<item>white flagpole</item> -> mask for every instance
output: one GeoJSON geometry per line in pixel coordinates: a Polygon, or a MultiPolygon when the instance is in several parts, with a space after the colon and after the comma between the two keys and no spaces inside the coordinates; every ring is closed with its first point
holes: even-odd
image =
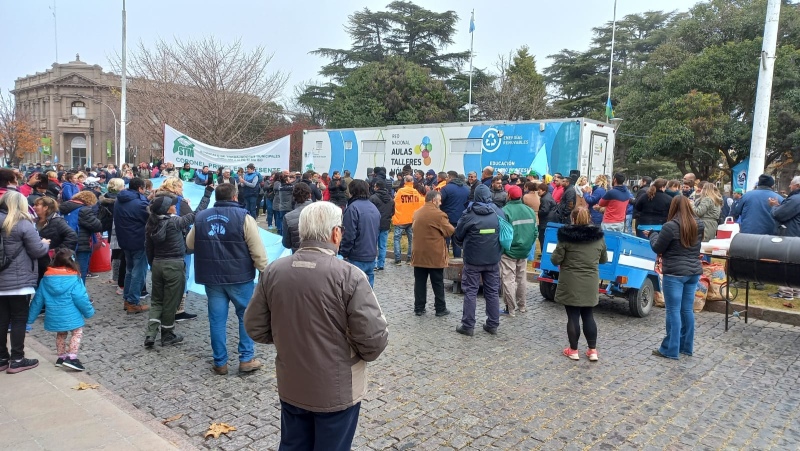
{"type": "MultiPolygon", "coordinates": [[[[617,2],[618,1],[614,0],[613,18],[612,27],[612,32],[611,51],[609,65],[609,71],[608,92],[607,101],[610,102],[612,82],[613,59],[615,40],[616,18],[616,12],[617,2]]],[[[610,118],[606,114],[606,120],[608,124],[610,118]]]]}
{"type": "Polygon", "coordinates": [[[474,8],[471,15],[470,28],[471,41],[470,52],[469,84],[468,111],[468,122],[471,122],[472,98],[472,89],[473,67],[473,56],[474,34],[474,30],[473,26],[474,22],[474,8]]]}
{"type": "Polygon", "coordinates": [[[118,165],[120,170],[125,161],[126,146],[126,130],[127,120],[126,103],[127,99],[126,78],[126,17],[125,0],[123,0],[122,19],[122,48],[121,99],[120,126],[120,135],[119,139],[120,143],[117,152],[118,165]]]}
{"type": "Polygon", "coordinates": [[[777,57],[776,50],[781,4],[781,0],[769,0],[767,7],[763,40],[757,87],[751,143],[750,154],[745,191],[752,190],[759,177],[765,170],[765,157],[773,78],[775,61],[777,57]]]}

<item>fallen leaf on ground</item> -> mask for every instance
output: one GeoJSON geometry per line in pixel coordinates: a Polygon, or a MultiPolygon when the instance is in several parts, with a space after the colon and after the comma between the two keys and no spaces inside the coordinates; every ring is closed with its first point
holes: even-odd
{"type": "Polygon", "coordinates": [[[77,390],[82,390],[95,389],[99,387],[99,384],[89,384],[82,382],[80,382],[78,386],[72,387],[72,389],[77,390]]]}
{"type": "Polygon", "coordinates": [[[793,303],[789,302],[785,303],[783,303],[783,306],[789,308],[794,308],[794,307],[793,303]]]}
{"type": "Polygon", "coordinates": [[[177,420],[181,418],[184,414],[183,413],[179,413],[166,419],[162,421],[162,424],[166,424],[177,420]]]}
{"type": "Polygon", "coordinates": [[[227,434],[232,431],[237,431],[236,427],[230,425],[226,423],[213,423],[209,428],[204,437],[205,438],[212,436],[215,438],[219,438],[220,434],[227,434]]]}

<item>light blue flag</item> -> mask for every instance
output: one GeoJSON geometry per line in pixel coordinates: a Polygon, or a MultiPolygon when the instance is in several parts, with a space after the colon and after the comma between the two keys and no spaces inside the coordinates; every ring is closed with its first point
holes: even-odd
{"type": "MultiPolygon", "coordinates": [[[[282,237],[276,234],[267,231],[259,227],[258,231],[265,248],[269,263],[283,257],[291,255],[291,250],[283,247],[282,242],[282,237]]],[[[204,196],[205,187],[197,184],[185,182],[183,185],[183,197],[189,200],[191,208],[194,210],[204,196]]],[[[205,295],[204,285],[195,283],[194,261],[192,255],[192,264],[187,268],[189,275],[188,289],[193,292],[201,295],[205,295]]],[[[154,190],[161,186],[165,178],[156,178],[152,180],[154,190]]],[[[215,201],[212,193],[209,209],[213,206],[215,201]]],[[[257,282],[257,277],[253,282],[257,282]]]]}
{"type": "Polygon", "coordinates": [[[475,29],[474,18],[474,14],[473,12],[470,21],[469,32],[472,33],[475,29]]]}

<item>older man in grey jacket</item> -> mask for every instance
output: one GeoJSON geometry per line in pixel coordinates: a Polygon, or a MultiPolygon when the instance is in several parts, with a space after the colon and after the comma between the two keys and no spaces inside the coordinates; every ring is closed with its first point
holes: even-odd
{"type": "Polygon", "coordinates": [[[361,401],[366,392],[366,362],[376,360],[386,347],[388,340],[387,323],[366,276],[359,268],[336,258],[342,238],[342,210],[330,202],[315,202],[301,210],[299,225],[301,244],[299,250],[291,256],[274,261],[261,276],[244,317],[246,333],[257,342],[276,345],[275,362],[279,396],[281,401],[281,449],[305,449],[350,450],[357,423],[361,401]]]}

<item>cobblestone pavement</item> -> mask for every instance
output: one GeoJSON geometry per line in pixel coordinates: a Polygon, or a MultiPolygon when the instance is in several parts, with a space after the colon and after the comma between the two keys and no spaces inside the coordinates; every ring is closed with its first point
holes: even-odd
{"type": "MultiPolygon", "coordinates": [[[[571,361],[560,355],[567,342],[563,307],[541,299],[536,284],[528,284],[528,313],[502,318],[498,336],[489,336],[478,327],[472,339],[455,333],[461,312],[461,296],[446,295],[451,316],[434,318],[431,291],[427,316],[413,315],[412,267],[390,265],[376,276],[376,293],[390,324],[390,345],[378,361],[369,365],[370,391],[364,402],[354,445],[356,449],[794,449],[800,448],[800,395],[796,389],[800,372],[797,349],[800,329],[775,323],[734,321],[731,331],[723,332],[723,315],[703,312],[697,315],[695,355],[674,362],[650,355],[663,336],[664,311],[656,308],[647,319],[629,317],[626,302],[603,300],[597,310],[600,362],[571,361]]],[[[182,418],[167,425],[199,447],[228,450],[277,448],[280,419],[274,368],[274,347],[259,345],[256,354],[265,364],[262,370],[246,376],[236,375],[236,324],[232,309],[228,326],[232,373],[226,377],[212,374],[205,297],[189,294],[188,310],[201,315],[195,320],[179,324],[178,332],[187,336],[184,345],[148,351],[142,347],[147,316],[124,314],[121,300],[103,275],[89,282],[98,315],[87,322],[81,355],[91,377],[144,412],[162,420],[182,412],[182,418]],[[211,422],[227,422],[239,428],[228,437],[204,440],[203,434],[211,422]]],[[[54,338],[37,324],[31,334],[44,344],[52,345],[54,338]]],[[[479,312],[479,327],[485,316],[479,312]]]]}

